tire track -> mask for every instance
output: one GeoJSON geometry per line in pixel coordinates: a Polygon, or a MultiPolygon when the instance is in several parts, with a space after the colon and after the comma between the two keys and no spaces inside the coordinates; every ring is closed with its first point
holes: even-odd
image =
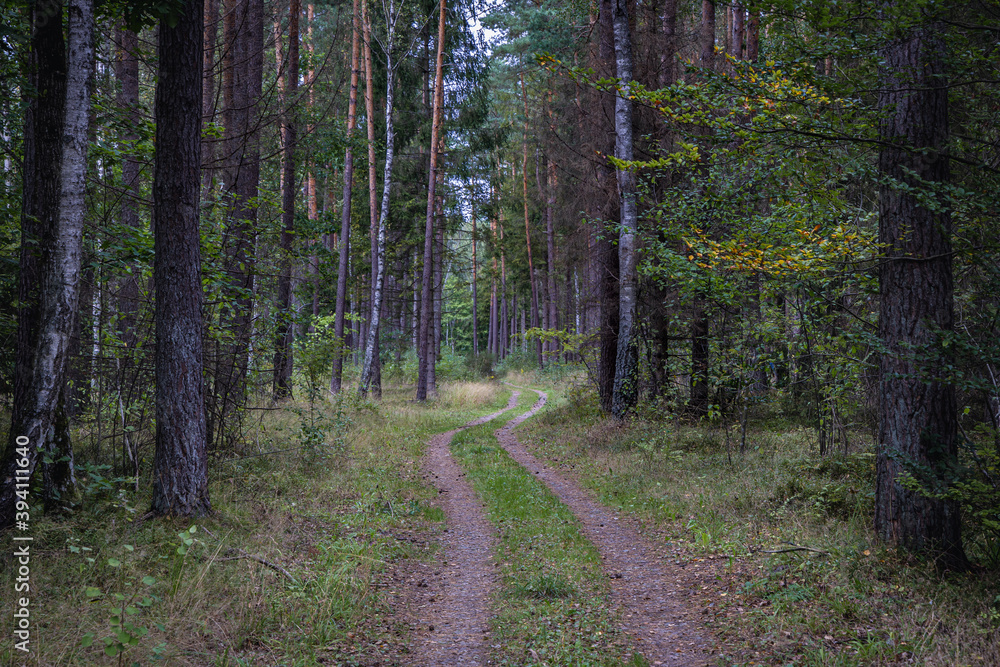
{"type": "Polygon", "coordinates": [[[496,432],[497,438],[513,459],[530,471],[570,508],[580,521],[584,535],[597,547],[611,582],[613,604],[622,614],[624,631],[632,637],[640,651],[650,664],[677,667],[700,667],[711,662],[706,640],[693,620],[691,610],[684,604],[682,592],[688,578],[681,570],[658,555],[658,549],[643,535],[615,512],[594,500],[576,485],[530,454],[514,435],[513,428],[538,411],[547,401],[547,393],[531,389],[540,396],[531,411],[514,419],[496,432]]]}
{"type": "Polygon", "coordinates": [[[430,666],[458,666],[485,665],[487,653],[485,643],[489,633],[490,595],[496,579],[492,555],[496,540],[494,527],[486,518],[482,505],[462,471],[450,454],[450,442],[456,433],[493,420],[516,406],[520,391],[514,391],[507,406],[502,410],[470,422],[459,428],[436,435],[429,440],[423,470],[439,491],[439,503],[446,517],[446,526],[442,541],[441,563],[416,585],[424,589],[417,597],[420,603],[419,623],[414,634],[414,664],[430,666]]]}

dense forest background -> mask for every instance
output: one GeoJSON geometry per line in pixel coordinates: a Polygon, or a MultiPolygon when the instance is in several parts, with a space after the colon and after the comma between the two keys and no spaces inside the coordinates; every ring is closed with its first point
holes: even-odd
{"type": "Polygon", "coordinates": [[[244,453],[255,420],[288,395],[320,402],[331,392],[380,393],[384,383],[413,384],[417,399],[433,398],[440,378],[493,377],[507,370],[580,365],[589,374],[576,399],[617,418],[664,415],[723,424],[743,452],[749,423],[779,414],[815,428],[816,456],[863,451],[878,453],[875,523],[884,539],[938,555],[949,568],[1000,560],[1000,337],[997,228],[1000,7],[992,2],[593,2],[468,3],[211,0],[154,4],[48,0],[4,5],[0,82],[3,165],[0,234],[0,388],[12,413],[3,495],[5,526],[14,521],[15,469],[43,470],[39,490],[51,510],[70,500],[80,479],[154,488],[153,509],[162,513],[199,514],[211,507],[205,480],[209,457],[244,453]],[[35,443],[18,464],[18,435],[35,443]]]}

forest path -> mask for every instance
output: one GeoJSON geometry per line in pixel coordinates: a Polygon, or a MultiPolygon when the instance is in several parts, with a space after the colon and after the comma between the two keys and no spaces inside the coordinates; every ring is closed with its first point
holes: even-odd
{"type": "Polygon", "coordinates": [[[596,501],[576,484],[533,456],[515,437],[512,429],[543,406],[547,399],[547,393],[532,389],[539,397],[531,411],[512,420],[495,433],[501,444],[514,460],[531,472],[549,488],[580,520],[584,534],[598,549],[606,572],[611,579],[613,605],[622,615],[624,632],[632,637],[637,647],[650,664],[677,667],[700,667],[710,663],[709,642],[698,629],[697,613],[688,602],[687,590],[692,586],[691,575],[667,559],[666,550],[643,535],[637,526],[596,501]]]}
{"type": "Polygon", "coordinates": [[[436,435],[428,441],[423,470],[439,492],[439,502],[446,518],[446,527],[441,542],[442,549],[438,563],[425,565],[426,570],[414,576],[419,580],[411,590],[410,608],[420,619],[415,628],[412,665],[443,666],[486,665],[485,641],[489,633],[490,595],[496,576],[492,554],[496,542],[494,526],[487,520],[481,503],[461,469],[450,454],[450,442],[456,433],[492,420],[516,406],[521,392],[514,390],[505,409],[472,421],[457,429],[436,435]]]}

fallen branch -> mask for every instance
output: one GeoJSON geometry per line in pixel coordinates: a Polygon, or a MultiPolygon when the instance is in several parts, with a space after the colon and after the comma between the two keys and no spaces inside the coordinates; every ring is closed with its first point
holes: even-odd
{"type": "MultiPolygon", "coordinates": [[[[232,552],[236,552],[240,554],[238,557],[230,558],[222,558],[216,560],[231,560],[248,559],[253,560],[280,573],[290,580],[293,584],[298,585],[298,580],[285,569],[279,565],[268,560],[258,555],[247,552],[237,547],[227,546],[227,553],[232,552]]],[[[203,526],[199,527],[214,539],[219,540],[216,536],[203,526]]]]}
{"type": "Polygon", "coordinates": [[[759,553],[776,554],[786,553],[800,551],[805,551],[828,556],[832,555],[828,552],[810,547],[793,545],[791,547],[778,550],[758,550],[759,553]]]}

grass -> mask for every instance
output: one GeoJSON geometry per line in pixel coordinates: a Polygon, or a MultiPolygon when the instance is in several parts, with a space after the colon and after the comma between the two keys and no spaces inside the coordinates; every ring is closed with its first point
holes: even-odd
{"type": "Polygon", "coordinates": [[[744,456],[728,446],[722,429],[646,417],[621,426],[600,418],[590,389],[567,385],[550,396],[561,405],[522,426],[522,439],[537,455],[558,462],[607,504],[632,513],[660,529],[664,537],[696,558],[698,554],[728,562],[740,585],[723,603],[705,606],[705,618],[721,638],[719,665],[862,665],[885,664],[972,665],[996,664],[1000,653],[1000,577],[995,571],[943,576],[929,563],[879,545],[872,532],[874,459],[870,451],[819,459],[812,430],[788,425],[752,430],[744,456]]]}
{"type": "MultiPolygon", "coordinates": [[[[39,508],[33,509],[31,574],[32,654],[35,665],[264,665],[369,664],[388,644],[405,642],[378,593],[379,577],[396,558],[423,556],[418,540],[407,539],[443,519],[429,503],[432,493],[420,478],[419,463],[427,438],[505,405],[509,391],[494,384],[443,385],[439,399],[424,406],[411,401],[411,391],[388,387],[381,403],[360,402],[348,395],[337,404],[323,402],[310,420],[308,404],[296,401],[269,413],[238,453],[217,454],[209,464],[213,515],[198,520],[140,519],[149,503],[148,485],[104,484],[66,517],[43,516],[39,508]],[[323,423],[319,439],[302,424],[323,423]]],[[[15,573],[8,556],[0,575],[1,607],[12,610],[15,573]]],[[[9,628],[0,635],[0,662],[23,660],[13,649],[9,628]]],[[[98,488],[84,477],[82,486],[98,488]]]]}
{"type": "MultiPolygon", "coordinates": [[[[494,596],[491,644],[496,665],[569,665],[592,666],[637,664],[626,637],[619,631],[618,621],[608,612],[609,588],[596,548],[583,536],[576,518],[543,484],[508,456],[493,434],[496,424],[471,428],[455,436],[451,450],[486,507],[489,519],[496,525],[499,536],[496,559],[500,564],[501,586],[494,596]]],[[[519,399],[518,410],[522,412],[535,402],[535,393],[524,391],[519,399]]]]}

